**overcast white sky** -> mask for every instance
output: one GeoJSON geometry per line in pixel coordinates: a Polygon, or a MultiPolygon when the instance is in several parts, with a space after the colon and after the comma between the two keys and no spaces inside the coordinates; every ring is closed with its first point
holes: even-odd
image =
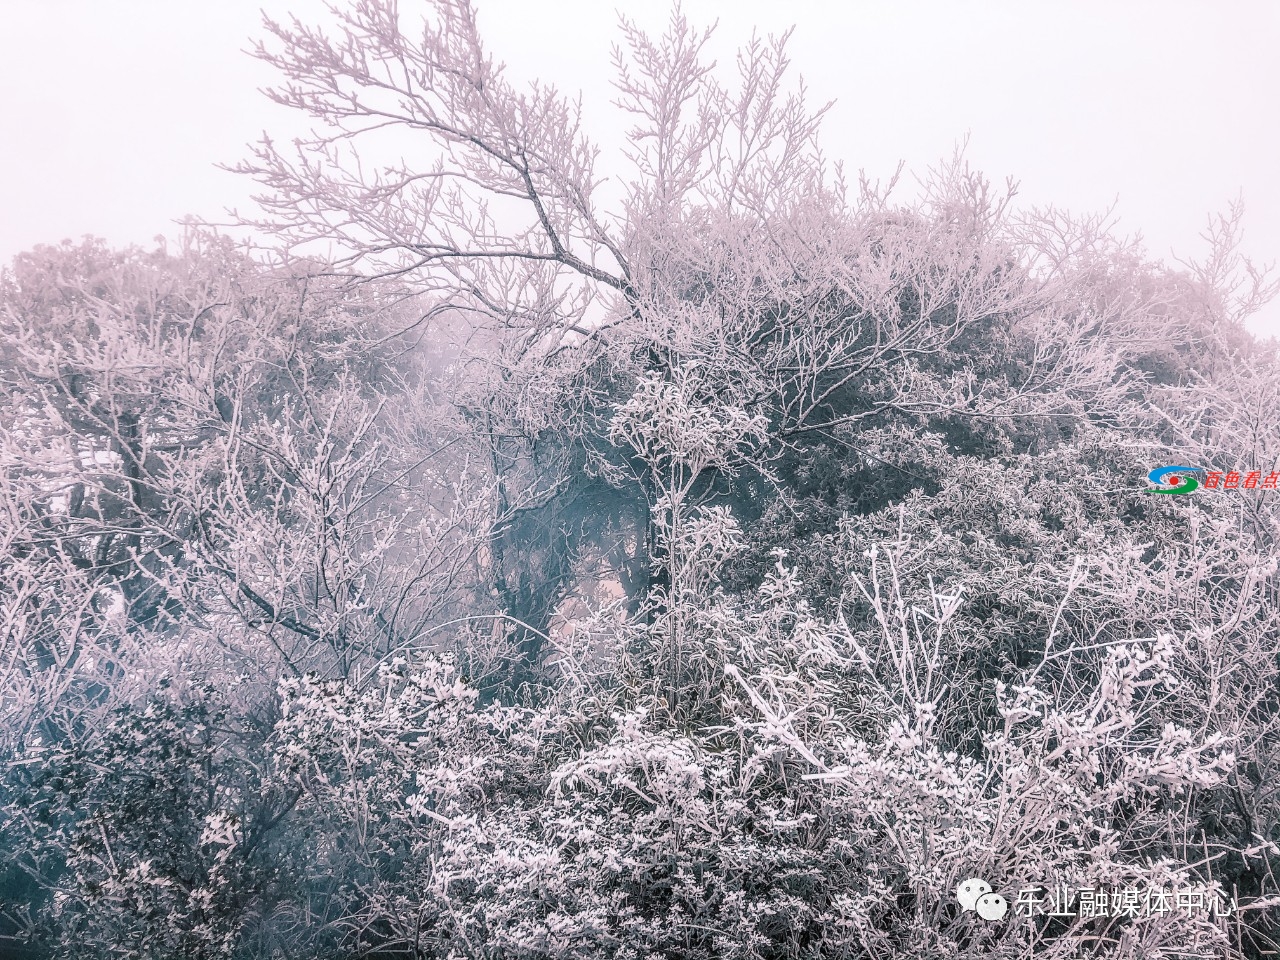
{"type": "MultiPolygon", "coordinates": [[[[876,178],[890,175],[900,159],[918,171],[940,159],[968,134],[970,162],[994,179],[1017,178],[1023,199],[1091,213],[1115,202],[1125,231],[1142,233],[1155,257],[1199,255],[1205,218],[1242,191],[1247,209],[1245,248],[1258,261],[1280,260],[1280,2],[1140,2],[904,0],[686,0],[684,10],[698,24],[719,20],[715,53],[723,64],[757,26],[762,34],[797,26],[789,51],[815,102],[837,100],[825,127],[828,154],[876,178]]],[[[242,51],[259,31],[259,8],[321,20],[325,5],[311,0],[0,0],[0,246],[0,262],[35,244],[93,233],[115,244],[148,243],[187,212],[216,219],[227,206],[246,207],[254,185],[213,165],[239,160],[264,129],[284,138],[300,131],[299,122],[256,92],[275,78],[242,51]]],[[[617,39],[615,9],[658,29],[670,10],[663,5],[583,0],[476,0],[492,54],[507,63],[511,80],[544,78],[567,90],[583,89],[587,126],[608,138],[622,127],[610,114],[609,47],[617,39]]],[[[1251,324],[1259,333],[1280,334],[1280,304],[1251,324]]]]}

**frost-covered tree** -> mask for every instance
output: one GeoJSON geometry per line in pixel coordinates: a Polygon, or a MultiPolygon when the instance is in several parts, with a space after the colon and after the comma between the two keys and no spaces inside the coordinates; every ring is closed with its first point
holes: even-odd
{"type": "MultiPolygon", "coordinates": [[[[374,300],[313,275],[315,264],[276,269],[256,263],[227,243],[195,232],[178,252],[110,251],[97,242],[41,248],[18,257],[0,282],[0,375],[5,387],[0,426],[4,503],[0,598],[0,748],[7,759],[2,843],[7,886],[24,876],[60,896],[71,895],[67,839],[92,826],[93,803],[72,802],[66,790],[88,771],[65,772],[70,761],[100,770],[118,727],[152,702],[157,685],[184,676],[163,709],[222,713],[231,717],[206,771],[251,769],[275,719],[275,683],[281,675],[345,676],[366,666],[448,611],[456,615],[479,592],[475,513],[488,488],[439,456],[457,437],[428,394],[422,368],[400,362],[381,325],[395,299],[374,300]],[[44,805],[47,817],[33,819],[27,804],[51,788],[63,798],[44,805]],[[399,406],[386,412],[391,389],[399,406]]],[[[288,797],[249,780],[236,783],[233,815],[244,823],[273,820],[288,797]]],[[[233,788],[207,780],[188,786],[198,794],[233,788]]],[[[154,768],[137,774],[158,783],[167,772],[154,768]]],[[[146,812],[142,805],[122,813],[124,824],[146,812]]],[[[113,860],[114,841],[92,856],[113,860]]],[[[143,720],[128,735],[147,736],[143,720]]]]}
{"type": "Polygon", "coordinates": [[[1258,957],[1275,948],[1280,864],[1280,628],[1276,491],[1262,484],[1153,496],[1145,474],[1165,462],[1275,472],[1277,357],[1240,324],[1275,288],[1238,255],[1239,209],[1212,222],[1206,261],[1169,268],[1115,237],[1105,220],[1018,207],[1013,187],[996,190],[957,155],[926,174],[912,203],[863,180],[851,188],[818,148],[821,117],[787,81],[786,39],[750,41],[730,82],[705,59],[708,38],[677,11],[660,38],[622,20],[615,104],[631,121],[619,168],[606,170],[573,102],[540,83],[521,88],[485,52],[470,3],[362,0],[333,8],[325,25],[271,22],[258,54],[286,78],[273,96],[323,125],[290,148],[266,139],[240,168],[263,184],[261,227],[286,265],[265,266],[208,237],[175,255],[114,254],[94,245],[28,254],[4,278],[0,352],[8,398],[3,426],[3,821],[10,925],[64,956],[681,958],[1258,957]],[[977,875],[1010,894],[1047,887],[1174,891],[1233,911],[1016,917],[985,925],[955,904],[955,884],[977,875]],[[387,161],[410,142],[417,163],[387,161]]]}
{"type": "MultiPolygon", "coordinates": [[[[370,1],[339,10],[327,28],[266,21],[271,40],[257,54],[288,78],[272,97],[319,120],[324,128],[289,149],[266,139],[239,169],[263,182],[267,216],[255,224],[295,249],[324,240],[349,254],[338,265],[366,277],[395,276],[422,292],[432,317],[464,315],[471,331],[459,404],[489,441],[500,494],[489,543],[500,597],[533,638],[546,629],[555,606],[601,556],[634,598],[648,589],[659,483],[605,442],[613,410],[643,382],[684,377],[679,367],[695,367],[706,395],[770,424],[750,471],[735,479],[706,469],[693,495],[736,500],[748,512],[774,500],[778,488],[871,454],[878,436],[938,432],[964,451],[985,456],[1052,443],[1086,419],[1137,426],[1146,358],[1170,346],[1170,312],[1191,313],[1171,323],[1175,343],[1196,338],[1210,304],[1109,236],[1102,223],[1055,212],[1014,212],[1012,188],[997,192],[958,157],[931,172],[919,203],[904,207],[865,181],[852,191],[820,152],[821,115],[786,85],[785,39],[753,42],[737,58],[737,83],[726,86],[703,56],[707,38],[676,11],[663,38],[651,38],[625,19],[616,65],[617,107],[635,123],[623,145],[622,195],[606,191],[598,153],[572,101],[542,84],[521,91],[485,53],[470,4],[449,2],[411,8],[370,1]],[[423,160],[379,163],[391,134],[423,160]],[[629,470],[636,476],[614,496],[597,479],[629,470]],[[544,584],[526,582],[536,566],[544,584]]],[[[1221,231],[1215,257],[1194,279],[1202,292],[1231,267],[1229,231],[1221,231]]],[[[894,498],[886,484],[853,482],[839,492],[866,507],[894,498]]],[[[1237,296],[1243,309],[1265,292],[1265,282],[1237,296]]]]}

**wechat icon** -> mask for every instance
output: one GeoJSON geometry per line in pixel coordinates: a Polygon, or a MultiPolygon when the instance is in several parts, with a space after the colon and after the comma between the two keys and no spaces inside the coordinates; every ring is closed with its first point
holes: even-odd
{"type": "Polygon", "coordinates": [[[993,892],[990,884],[979,878],[970,878],[961,882],[957,887],[956,896],[964,912],[974,911],[984,920],[994,922],[1003,919],[1008,910],[1008,902],[1002,895],[993,892]]]}

